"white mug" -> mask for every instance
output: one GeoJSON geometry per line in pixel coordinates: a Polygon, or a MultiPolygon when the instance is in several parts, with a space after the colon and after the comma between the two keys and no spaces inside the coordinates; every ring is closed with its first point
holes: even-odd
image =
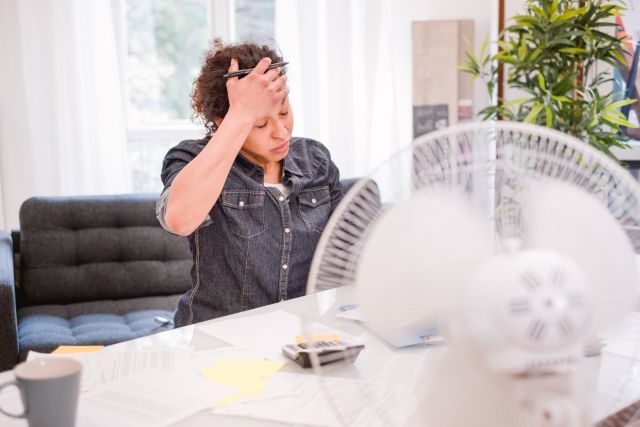
{"type": "Polygon", "coordinates": [[[30,427],[45,427],[49,426],[66,427],[71,427],[75,426],[82,365],[79,361],[69,358],[44,358],[21,363],[14,368],[15,380],[10,381],[0,384],[0,392],[6,387],[14,385],[19,389],[24,410],[20,413],[12,413],[0,407],[0,412],[10,417],[17,418],[26,418],[30,427]]]}

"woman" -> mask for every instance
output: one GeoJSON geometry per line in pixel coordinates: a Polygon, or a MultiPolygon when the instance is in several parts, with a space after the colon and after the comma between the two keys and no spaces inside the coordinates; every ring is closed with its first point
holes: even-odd
{"type": "Polygon", "coordinates": [[[177,327],[303,295],[314,250],[327,220],[342,196],[338,170],[325,147],[317,141],[304,138],[292,138],[293,112],[289,103],[284,68],[267,69],[271,63],[281,62],[282,58],[271,48],[248,43],[225,46],[216,40],[194,84],[192,104],[196,115],[202,119],[208,131],[206,139],[183,141],[166,154],[161,175],[165,188],[158,202],[157,216],[164,228],[173,233],[188,237],[193,258],[192,289],[181,297],[174,321],[177,327]],[[254,67],[247,76],[224,78],[225,73],[254,67]]]}

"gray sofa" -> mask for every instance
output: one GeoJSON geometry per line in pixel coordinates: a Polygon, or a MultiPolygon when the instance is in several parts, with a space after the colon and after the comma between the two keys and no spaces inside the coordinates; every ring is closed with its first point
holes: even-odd
{"type": "Polygon", "coordinates": [[[155,216],[156,195],[126,195],[93,197],[40,197],[26,200],[20,209],[20,231],[0,232],[0,371],[10,369],[31,350],[49,352],[61,345],[112,344],[171,328],[171,324],[162,323],[156,316],[171,318],[180,296],[190,288],[191,257],[186,239],[171,235],[161,228],[155,216]]]}

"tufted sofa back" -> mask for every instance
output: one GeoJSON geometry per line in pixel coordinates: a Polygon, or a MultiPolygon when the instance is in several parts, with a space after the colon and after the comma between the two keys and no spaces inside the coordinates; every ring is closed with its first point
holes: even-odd
{"type": "Polygon", "coordinates": [[[22,297],[30,304],[48,304],[180,294],[187,291],[191,287],[190,272],[192,261],[186,239],[171,235],[161,228],[155,216],[156,195],[119,195],[114,196],[60,197],[35,197],[24,202],[20,211],[20,272],[22,297]]]}

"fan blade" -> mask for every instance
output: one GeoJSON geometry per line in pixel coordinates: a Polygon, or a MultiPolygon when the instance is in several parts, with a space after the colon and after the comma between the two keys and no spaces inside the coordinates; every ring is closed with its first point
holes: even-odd
{"type": "Polygon", "coordinates": [[[623,228],[609,212],[603,202],[567,183],[555,181],[544,181],[531,184],[525,209],[526,223],[525,239],[528,247],[555,251],[568,257],[577,263],[583,270],[589,279],[596,307],[595,327],[599,330],[624,313],[630,306],[638,287],[638,274],[636,256],[630,241],[623,228]]]}
{"type": "Polygon", "coordinates": [[[356,274],[357,296],[364,320],[374,323],[392,327],[403,327],[427,319],[440,319],[442,315],[449,315],[459,293],[479,265],[493,253],[489,219],[476,212],[468,199],[452,190],[432,187],[418,192],[408,199],[390,208],[373,226],[371,234],[364,244],[362,255],[356,274]]]}

